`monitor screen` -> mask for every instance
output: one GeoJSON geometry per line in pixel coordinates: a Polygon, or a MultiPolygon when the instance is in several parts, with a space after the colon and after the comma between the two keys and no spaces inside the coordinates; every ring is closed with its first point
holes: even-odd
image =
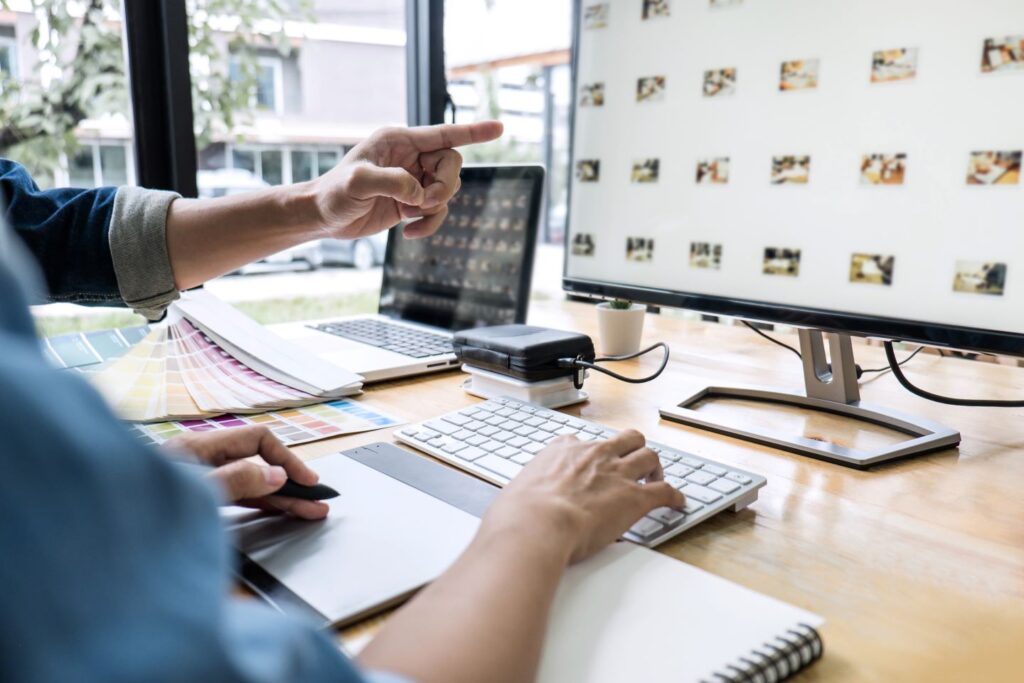
{"type": "Polygon", "coordinates": [[[543,172],[538,166],[509,166],[505,167],[467,167],[462,170],[462,187],[449,204],[449,214],[439,230],[430,238],[411,240],[403,238],[399,229],[392,230],[389,236],[383,279],[380,310],[382,314],[453,330],[525,321],[539,212],[543,172]]]}
{"type": "Polygon", "coordinates": [[[566,254],[565,289],[771,321],[984,350],[1024,353],[1024,187],[1020,180],[1024,133],[1024,4],[1018,0],[862,0],[691,0],[584,0],[578,4],[574,58],[573,169],[566,254]]]}

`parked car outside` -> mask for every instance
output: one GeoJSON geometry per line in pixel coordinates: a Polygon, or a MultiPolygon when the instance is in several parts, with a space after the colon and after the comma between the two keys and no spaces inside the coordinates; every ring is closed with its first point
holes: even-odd
{"type": "Polygon", "coordinates": [[[324,239],[320,241],[320,251],[323,264],[351,266],[359,270],[366,270],[383,263],[386,247],[388,231],[384,231],[370,236],[352,240],[324,239]]]}

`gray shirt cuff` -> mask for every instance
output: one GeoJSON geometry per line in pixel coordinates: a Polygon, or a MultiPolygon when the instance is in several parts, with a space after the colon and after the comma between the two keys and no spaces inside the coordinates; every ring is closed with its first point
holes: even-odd
{"type": "Polygon", "coordinates": [[[156,320],[162,317],[167,307],[180,296],[175,284],[166,243],[167,214],[171,203],[181,196],[175,193],[132,187],[120,187],[116,194],[109,232],[109,243],[119,290],[125,304],[149,319],[156,320]]]}

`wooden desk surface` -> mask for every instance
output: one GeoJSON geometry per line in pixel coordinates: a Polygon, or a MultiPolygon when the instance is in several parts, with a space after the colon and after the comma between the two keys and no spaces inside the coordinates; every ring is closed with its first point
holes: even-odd
{"type": "MultiPolygon", "coordinates": [[[[765,475],[769,481],[755,504],[740,513],[724,513],[658,548],[662,552],[743,585],[823,615],[826,656],[799,679],[809,681],[1024,680],[1024,410],[967,409],[934,404],[907,394],[888,374],[862,387],[863,400],[941,421],[963,431],[961,448],[859,471],[659,420],[658,406],[679,401],[707,384],[754,384],[801,388],[801,367],[794,357],[744,329],[649,315],[643,340],[670,342],[673,356],[666,372],[652,383],[638,386],[619,383],[596,373],[586,382],[591,401],[565,411],[617,428],[636,427],[654,440],[765,475]]],[[[921,354],[905,367],[908,377],[937,392],[966,397],[1019,398],[1024,395],[1024,369],[921,354]]],[[[413,422],[477,402],[461,390],[462,373],[447,373],[369,386],[362,400],[413,422]]],[[[875,428],[860,431],[839,418],[788,410],[765,411],[737,403],[708,408],[733,412],[737,419],[775,420],[810,436],[834,435],[844,444],[893,438],[875,428]]],[[[533,304],[530,323],[596,334],[596,317],[590,305],[557,301],[533,304]]],[[[296,449],[306,459],[390,437],[389,431],[378,431],[310,444],[296,449]]],[[[881,349],[857,344],[858,361],[866,368],[886,365],[881,349]]],[[[620,366],[640,374],[655,368],[660,358],[648,358],[620,366]]],[[[359,625],[345,633],[359,635],[359,625]]]]}

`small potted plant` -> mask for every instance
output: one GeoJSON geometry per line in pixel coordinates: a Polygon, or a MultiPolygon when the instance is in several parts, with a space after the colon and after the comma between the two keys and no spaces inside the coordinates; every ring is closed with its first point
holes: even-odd
{"type": "Polygon", "coordinates": [[[597,304],[599,340],[600,351],[603,355],[612,356],[626,355],[637,352],[640,347],[646,306],[625,300],[617,299],[597,304]]]}

